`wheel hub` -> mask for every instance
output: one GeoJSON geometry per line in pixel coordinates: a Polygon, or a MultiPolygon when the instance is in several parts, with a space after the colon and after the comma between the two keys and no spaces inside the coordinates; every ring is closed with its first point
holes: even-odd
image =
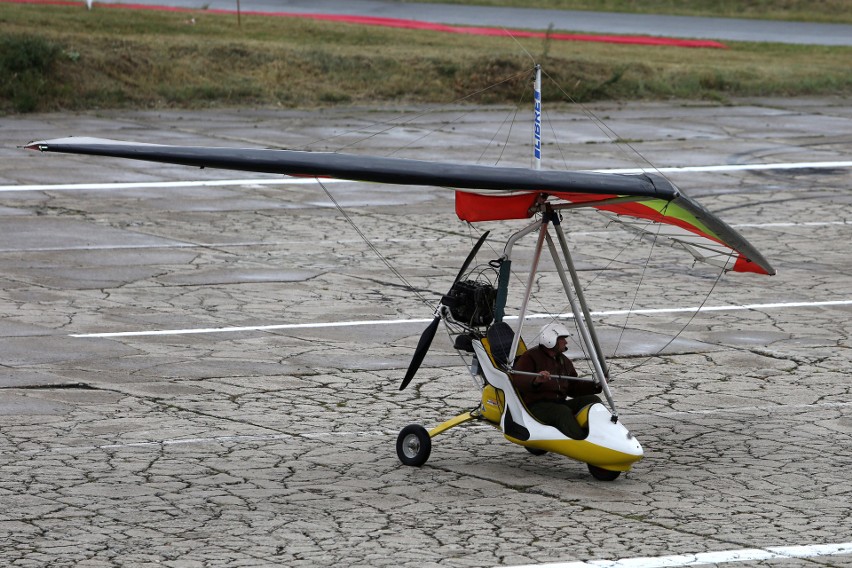
{"type": "Polygon", "coordinates": [[[419,440],[416,435],[410,433],[405,439],[403,443],[403,450],[406,456],[410,458],[417,456],[420,451],[421,445],[419,440]]]}

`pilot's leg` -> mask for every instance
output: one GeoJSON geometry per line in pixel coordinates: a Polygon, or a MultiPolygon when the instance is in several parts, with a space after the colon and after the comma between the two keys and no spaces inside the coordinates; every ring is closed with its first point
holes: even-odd
{"type": "Polygon", "coordinates": [[[554,426],[567,436],[573,439],[583,439],[587,436],[587,432],[578,423],[574,415],[574,411],[566,401],[559,402],[543,401],[530,405],[529,410],[534,417],[543,423],[549,425],[554,426]]]}
{"type": "Polygon", "coordinates": [[[602,403],[601,399],[595,395],[584,395],[568,399],[564,402],[572,411],[575,414],[588,405],[595,403],[602,403]]]}

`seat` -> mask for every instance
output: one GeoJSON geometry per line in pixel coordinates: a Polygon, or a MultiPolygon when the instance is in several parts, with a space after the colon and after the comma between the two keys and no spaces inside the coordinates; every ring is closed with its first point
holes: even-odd
{"type": "MultiPolygon", "coordinates": [[[[531,415],[515,389],[506,371],[506,365],[514,336],[514,330],[504,322],[499,322],[490,327],[484,339],[472,342],[487,382],[495,388],[501,390],[505,398],[505,408],[501,425],[504,434],[518,440],[524,441],[542,439],[551,440],[565,438],[564,434],[554,427],[544,424],[531,415]]],[[[591,405],[587,405],[574,415],[581,427],[586,428],[588,424],[588,417],[591,405]]],[[[527,350],[522,338],[519,342],[515,359],[527,350]]]]}
{"type": "Polygon", "coordinates": [[[575,415],[577,421],[580,427],[585,429],[588,425],[588,418],[589,414],[592,404],[588,404],[579,410],[575,415]]]}
{"type": "Polygon", "coordinates": [[[504,322],[499,322],[492,325],[488,330],[485,338],[482,339],[482,343],[493,365],[499,369],[503,369],[507,367],[511,367],[515,359],[521,355],[527,350],[522,338],[519,341],[515,357],[510,360],[509,354],[514,337],[514,332],[510,326],[504,322]]]}
{"type": "MultiPolygon", "coordinates": [[[[532,439],[557,439],[564,437],[557,429],[539,422],[533,418],[525,407],[505,370],[506,366],[496,361],[507,361],[515,331],[503,321],[491,326],[485,338],[473,341],[473,346],[486,380],[489,384],[503,392],[505,399],[505,408],[501,425],[502,431],[509,437],[524,441],[532,439]]],[[[526,348],[521,338],[518,348],[518,354],[525,352],[526,348]]]]}

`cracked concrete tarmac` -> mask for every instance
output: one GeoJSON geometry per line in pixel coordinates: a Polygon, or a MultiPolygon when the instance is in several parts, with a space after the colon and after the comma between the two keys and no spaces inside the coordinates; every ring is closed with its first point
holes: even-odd
{"type": "MultiPolygon", "coordinates": [[[[849,542],[850,538],[850,305],[825,303],[852,300],[852,201],[850,168],[673,173],[672,180],[741,231],[778,268],[778,276],[724,275],[691,263],[687,254],[638,242],[589,211],[565,217],[613,369],[613,388],[622,419],[643,444],[647,456],[628,474],[609,484],[593,481],[581,464],[548,455],[536,459],[483,425],[463,426],[435,439],[431,460],[420,469],[400,466],[393,449],[397,431],[410,422],[431,426],[477,404],[478,394],[455,352],[440,337],[410,389],[396,390],[424,323],[275,329],[119,337],[74,337],[79,334],[429,318],[432,310],[387,269],[316,185],[251,183],[266,176],[91,158],[28,153],[14,147],[30,140],[77,134],[166,143],[337,149],[420,158],[475,162],[526,165],[527,134],[518,127],[495,137],[506,147],[487,144],[512,108],[458,107],[424,115],[417,109],[345,109],[318,111],[237,110],[28,115],[1,118],[0,237],[0,563],[9,566],[486,566],[660,556],[747,548],[849,542]],[[205,187],[48,188],[14,191],[8,186],[192,180],[243,179],[245,184],[205,187]],[[756,306],[749,309],[621,315],[616,311],[696,307],[712,292],[706,306],[756,306]],[[403,126],[384,133],[389,119],[403,126]]],[[[595,106],[591,109],[654,166],[847,161],[852,137],[852,110],[843,99],[742,100],[733,105],[663,103],[595,106]]],[[[454,217],[450,191],[338,183],[327,187],[371,242],[424,298],[434,302],[445,291],[476,235],[454,217]]],[[[547,110],[560,139],[546,144],[546,161],[571,169],[631,167],[630,156],[572,106],[547,110]]],[[[548,266],[536,284],[537,307],[568,311],[556,294],[557,275],[548,266]]],[[[852,565],[849,555],[798,560],[749,561],[738,565],[852,565]]],[[[478,259],[495,258],[516,223],[486,225],[495,235],[478,259]]],[[[518,265],[528,263],[532,243],[518,245],[518,265]]]]}

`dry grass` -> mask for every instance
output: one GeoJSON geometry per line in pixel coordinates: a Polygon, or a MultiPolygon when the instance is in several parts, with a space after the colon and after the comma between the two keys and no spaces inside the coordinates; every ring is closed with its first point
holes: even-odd
{"type": "Polygon", "coordinates": [[[567,96],[576,101],[680,98],[721,100],[742,96],[848,95],[852,89],[848,61],[852,60],[852,49],[766,44],[731,44],[729,49],[692,49],[477,37],[348,25],[296,19],[243,16],[240,28],[233,16],[197,12],[183,13],[101,9],[90,12],[74,7],[0,4],[0,112],[133,107],[287,106],[302,107],[350,104],[450,102],[498,83],[474,101],[478,103],[515,102],[527,81],[525,73],[537,60],[552,80],[545,83],[545,96],[552,101],[567,96]]]}
{"type": "MultiPolygon", "coordinates": [[[[847,0],[716,0],[712,1],[680,0],[536,0],[535,7],[543,9],[581,10],[652,14],[745,18],[836,23],[852,23],[852,4],[847,0]]],[[[522,0],[441,0],[447,3],[509,7],[525,7],[530,5],[522,0]]]]}

